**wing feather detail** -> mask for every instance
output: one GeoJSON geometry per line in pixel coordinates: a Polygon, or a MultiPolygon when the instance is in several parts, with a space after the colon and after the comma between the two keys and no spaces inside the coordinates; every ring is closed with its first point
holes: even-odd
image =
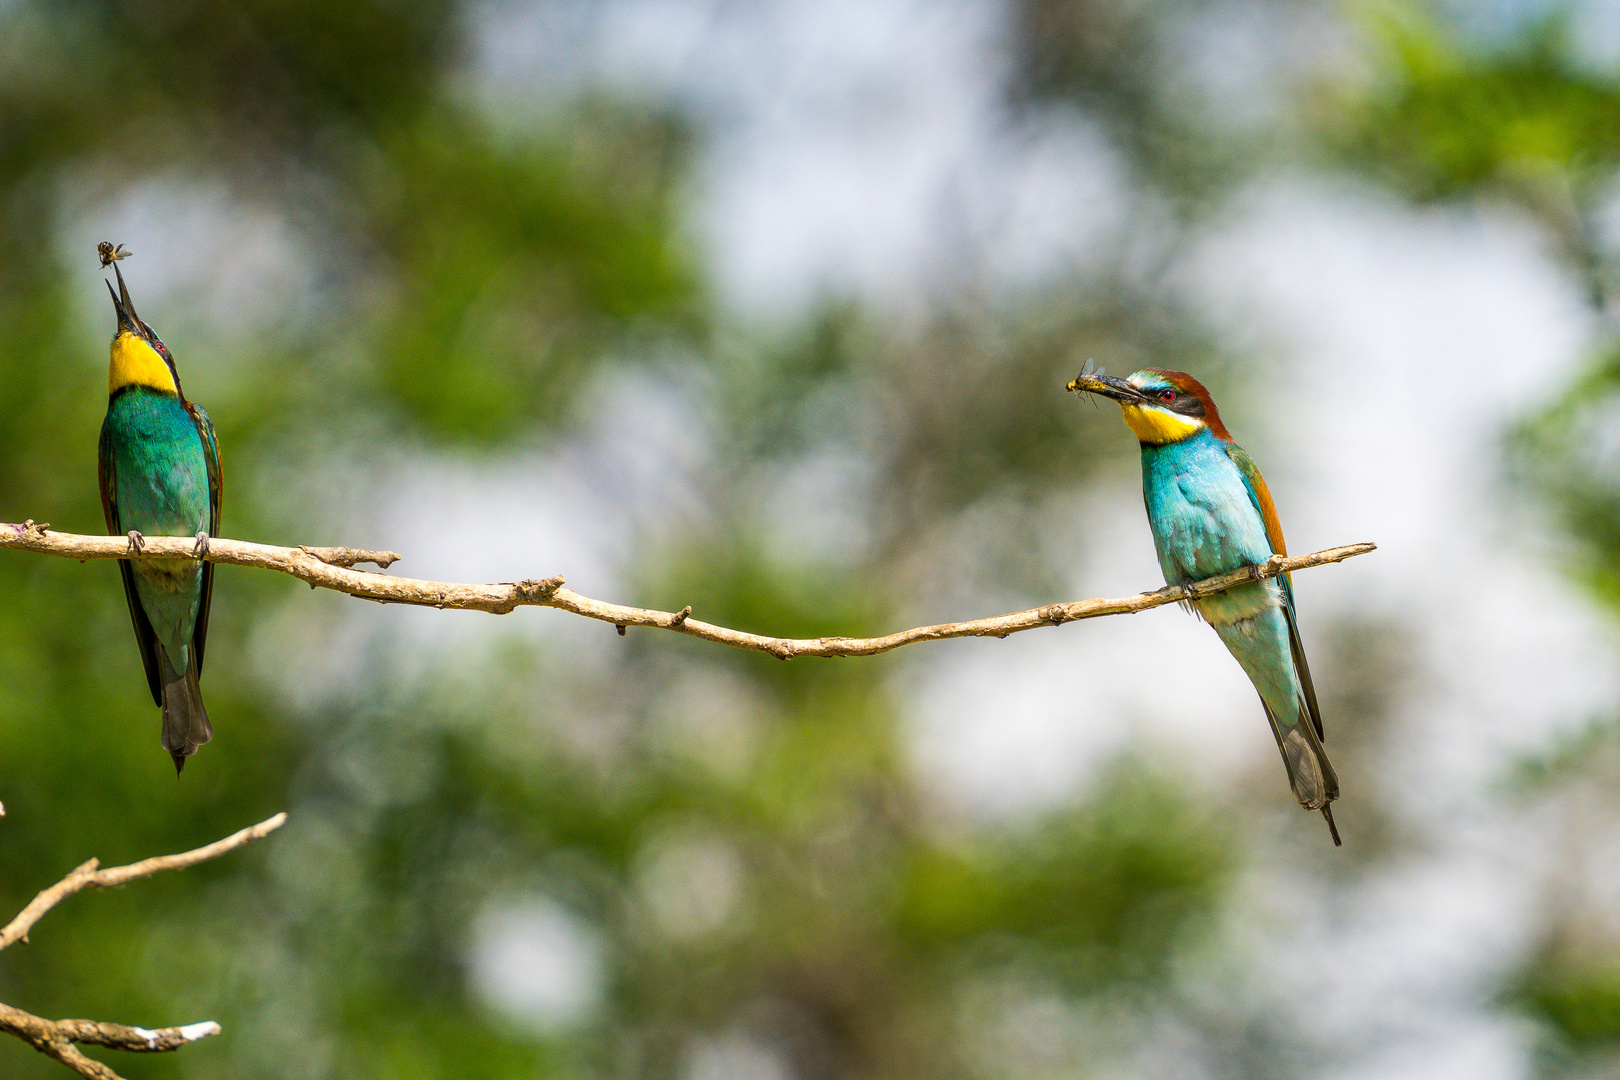
{"type": "Polygon", "coordinates": [[[1241,447],[1229,442],[1226,447],[1227,454],[1242,475],[1252,501],[1261,516],[1272,552],[1279,555],[1286,555],[1286,545],[1274,502],[1264,479],[1251,457],[1241,447]]]}
{"type": "MultiPolygon", "coordinates": [[[[162,706],[162,690],[158,648],[155,633],[138,598],[131,560],[120,559],[119,569],[142,661],[155,704],[162,706]]],[[[117,503],[116,464],[113,459],[110,434],[104,424],[101,433],[98,451],[98,480],[108,535],[123,535],[117,503]]]]}
{"type": "MultiPolygon", "coordinates": [[[[1262,518],[1271,548],[1274,554],[1286,555],[1286,546],[1274,502],[1263,477],[1250,456],[1240,446],[1228,442],[1227,453],[1240,472],[1249,491],[1252,502],[1262,518]]],[[[1325,733],[1311,675],[1298,628],[1290,575],[1282,575],[1279,579],[1283,596],[1283,611],[1288,626],[1292,656],[1306,708],[1318,739],[1325,742],[1325,733]]]]}
{"type": "Polygon", "coordinates": [[[1325,742],[1325,732],[1313,683],[1298,628],[1291,593],[1285,597],[1284,612],[1288,628],[1292,655],[1306,709],[1319,741],[1325,742]]]}
{"type": "MultiPolygon", "coordinates": [[[[203,444],[207,466],[210,510],[207,533],[211,537],[218,535],[221,512],[223,480],[216,435],[206,410],[198,404],[187,401],[185,406],[196,426],[203,444]]],[[[192,643],[192,660],[196,665],[197,676],[201,676],[213,587],[214,563],[203,562],[201,574],[201,596],[192,643]]]]}

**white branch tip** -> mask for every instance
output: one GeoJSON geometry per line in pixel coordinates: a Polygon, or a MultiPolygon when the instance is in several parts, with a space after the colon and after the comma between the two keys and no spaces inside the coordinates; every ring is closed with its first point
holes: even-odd
{"type": "Polygon", "coordinates": [[[155,1050],[159,1041],[167,1031],[173,1031],[184,1041],[188,1043],[222,1032],[220,1025],[213,1021],[203,1021],[171,1029],[155,1031],[136,1026],[129,1028],[138,1036],[146,1041],[149,1047],[155,1050]]]}

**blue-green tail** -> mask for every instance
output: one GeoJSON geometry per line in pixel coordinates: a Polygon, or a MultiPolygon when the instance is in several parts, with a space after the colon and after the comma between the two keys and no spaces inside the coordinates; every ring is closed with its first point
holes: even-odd
{"type": "Polygon", "coordinates": [[[1214,624],[1215,629],[1257,689],[1281,754],[1295,798],[1304,809],[1322,811],[1336,845],[1341,843],[1329,805],[1339,796],[1339,780],[1324,748],[1320,710],[1287,593],[1278,589],[1276,606],[1264,608],[1250,616],[1214,624]]]}

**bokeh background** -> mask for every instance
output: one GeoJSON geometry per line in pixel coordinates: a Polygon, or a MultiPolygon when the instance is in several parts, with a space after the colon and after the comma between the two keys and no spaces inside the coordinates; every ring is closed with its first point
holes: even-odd
{"type": "MultiPolygon", "coordinates": [[[[859,634],[1157,585],[1133,442],[1115,414],[1062,392],[1086,357],[1120,374],[1151,363],[1197,373],[1268,475],[1295,551],[1376,539],[1379,553],[1296,578],[1302,622],[1344,787],[1342,851],[1292,802],[1254,694],[1212,633],[1175,609],[854,661],[778,660],[533,609],[502,617],[367,605],[256,571],[220,569],[204,690],[219,736],[174,780],[111,564],[0,556],[0,909],[8,913],[91,854],[116,863],[196,845],[286,808],[282,833],[210,866],[68,901],[0,960],[0,1000],[40,1013],[160,1026],[216,1018],[225,1033],[169,1056],[103,1056],[129,1078],[542,1077],[756,1080],[983,1077],[1591,1077],[1620,1075],[1620,337],[1620,6],[1612,2],[1334,3],[1327,0],[645,0],[0,2],[0,519],[100,532],[94,461],[112,320],[93,245],[126,243],[129,288],[217,424],[227,472],[225,533],[258,541],[392,547],[410,576],[484,582],[563,573],[576,590],[777,635],[859,634]]],[[[19,1042],[2,1041],[0,1075],[67,1075],[19,1042]]]]}

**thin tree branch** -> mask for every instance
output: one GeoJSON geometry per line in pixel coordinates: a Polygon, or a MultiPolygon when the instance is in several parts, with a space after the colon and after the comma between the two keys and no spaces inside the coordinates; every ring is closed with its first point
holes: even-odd
{"type": "MultiPolygon", "coordinates": [[[[90,1080],[121,1080],[117,1073],[105,1065],[82,1054],[75,1044],[89,1044],[135,1052],[167,1052],[221,1031],[217,1023],[210,1021],[154,1030],[82,1019],[48,1020],[0,1002],[0,1032],[15,1036],[90,1080]]],[[[27,937],[28,930],[59,901],[81,889],[110,887],[168,870],[182,869],[212,859],[271,833],[286,821],[286,813],[279,813],[269,819],[206,846],[178,854],[151,858],[132,864],[101,870],[97,859],[88,860],[55,885],[43,891],[0,933],[0,950],[27,937]]]]}
{"type": "Polygon", "coordinates": [[[106,888],[164,871],[182,869],[217,857],[269,834],[285,823],[286,813],[279,813],[271,818],[203,847],[179,854],[155,857],[131,864],[99,870],[99,860],[93,858],[78,867],[58,883],[40,892],[0,933],[0,950],[20,940],[26,941],[28,932],[39,919],[64,898],[86,888],[106,888]]]}
{"type": "Polygon", "coordinates": [[[134,1052],[168,1052],[221,1031],[219,1025],[212,1021],[154,1030],[82,1019],[48,1020],[0,1003],[0,1031],[13,1035],[86,1077],[102,1080],[120,1080],[117,1073],[105,1065],[82,1054],[74,1044],[88,1044],[134,1052]]]}
{"type": "MultiPolygon", "coordinates": [[[[690,609],[670,612],[600,602],[564,588],[562,576],[485,585],[434,582],[352,569],[354,562],[375,562],[385,566],[399,558],[395,553],[305,547],[287,548],[214,537],[200,557],[215,563],[262,568],[289,574],[309,584],[384,603],[398,603],[505,614],[521,606],[550,607],[615,625],[666,629],[737,648],[763,652],[785,659],[801,656],[848,657],[876,655],[915,642],[974,636],[1004,637],[1012,633],[1094,617],[1132,613],[1220,592],[1238,585],[1354,557],[1375,550],[1374,543],[1357,543],[1293,557],[1274,556],[1265,562],[1180,587],[1172,586],[1122,599],[1094,599],[1061,603],[989,618],[918,627],[875,638],[826,637],[813,639],[787,639],[744,632],[690,618],[690,609]],[[339,553],[332,562],[322,557],[326,553],[339,553]]],[[[0,525],[0,548],[14,548],[82,560],[133,558],[198,559],[196,538],[144,537],[137,552],[127,537],[60,533],[30,522],[0,525]]]]}

